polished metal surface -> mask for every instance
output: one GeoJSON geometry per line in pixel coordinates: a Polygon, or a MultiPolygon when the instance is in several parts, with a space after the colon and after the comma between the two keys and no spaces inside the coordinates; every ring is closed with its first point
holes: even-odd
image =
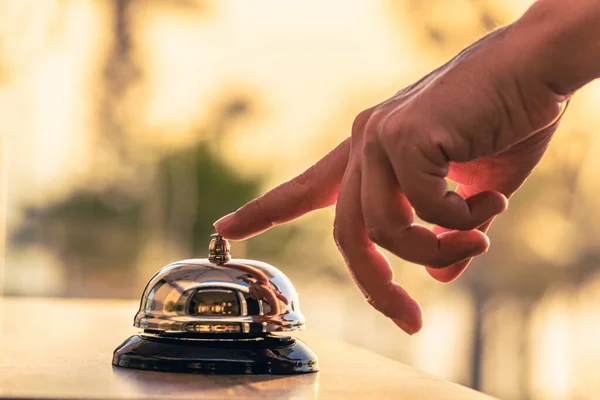
{"type": "Polygon", "coordinates": [[[193,259],[174,262],[161,269],[148,283],[142,297],[139,310],[134,319],[134,325],[145,330],[169,333],[236,333],[255,334],[301,330],[305,325],[305,320],[300,310],[296,291],[289,279],[278,269],[268,264],[252,260],[230,259],[228,241],[216,235],[211,241],[208,259],[193,259]]]}

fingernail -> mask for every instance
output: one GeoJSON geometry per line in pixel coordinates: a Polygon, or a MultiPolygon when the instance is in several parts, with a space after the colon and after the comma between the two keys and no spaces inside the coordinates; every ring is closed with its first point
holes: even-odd
{"type": "Polygon", "coordinates": [[[214,221],[213,225],[217,230],[217,231],[222,228],[223,228],[229,224],[233,218],[235,214],[235,212],[233,212],[219,219],[215,222],[214,221]]]}
{"type": "Polygon", "coordinates": [[[391,317],[392,321],[404,331],[409,335],[413,335],[417,331],[412,327],[405,321],[401,319],[391,317]]]}

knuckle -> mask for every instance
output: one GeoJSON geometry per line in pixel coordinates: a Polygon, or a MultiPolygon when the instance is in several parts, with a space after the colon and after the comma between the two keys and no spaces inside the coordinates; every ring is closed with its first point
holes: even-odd
{"type": "Polygon", "coordinates": [[[370,108],[359,113],[355,118],[353,122],[351,132],[353,137],[359,135],[364,129],[373,112],[373,108],[370,108]]]}
{"type": "Polygon", "coordinates": [[[333,234],[334,240],[339,251],[345,260],[347,261],[347,254],[349,249],[351,249],[354,244],[352,234],[349,230],[344,224],[344,217],[336,217],[334,222],[333,229],[333,234]]]}
{"type": "Polygon", "coordinates": [[[373,308],[381,313],[386,316],[391,315],[381,302],[375,299],[370,295],[365,293],[364,295],[367,302],[373,308]]]}
{"type": "Polygon", "coordinates": [[[364,139],[362,153],[363,157],[371,156],[369,155],[373,154],[377,154],[377,152],[382,146],[378,135],[368,134],[367,132],[364,139]]]}
{"type": "Polygon", "coordinates": [[[290,183],[296,190],[303,191],[310,186],[310,184],[314,182],[315,176],[315,166],[313,165],[302,173],[290,181],[290,183]]]}
{"type": "Polygon", "coordinates": [[[373,110],[365,124],[365,128],[366,133],[370,136],[378,136],[382,123],[388,116],[388,112],[384,107],[380,107],[374,110],[373,110]]]}
{"type": "Polygon", "coordinates": [[[382,122],[388,117],[389,113],[388,109],[382,106],[378,106],[371,111],[368,117],[364,122],[362,131],[364,132],[365,142],[377,141],[379,138],[382,122]]]}
{"type": "Polygon", "coordinates": [[[392,239],[391,231],[381,224],[373,225],[375,224],[366,224],[366,231],[367,235],[371,241],[383,247],[388,247],[392,239]]]}
{"type": "Polygon", "coordinates": [[[271,213],[269,213],[265,204],[264,197],[259,197],[248,203],[249,209],[252,209],[252,214],[256,217],[266,226],[270,227],[274,226],[276,222],[271,217],[271,213]]]}
{"type": "Polygon", "coordinates": [[[344,249],[347,242],[343,233],[342,230],[339,225],[340,225],[338,217],[336,217],[333,227],[333,234],[334,240],[338,249],[341,251],[344,249]]]}
{"type": "Polygon", "coordinates": [[[389,317],[389,316],[393,315],[393,312],[389,309],[392,308],[387,305],[388,304],[383,303],[379,300],[374,299],[373,297],[367,296],[366,299],[368,304],[376,310],[385,316],[389,317]]]}
{"type": "Polygon", "coordinates": [[[314,165],[289,182],[290,193],[293,193],[293,200],[302,204],[304,208],[313,209],[317,207],[321,197],[312,193],[311,188],[316,178],[314,165]]]}
{"type": "Polygon", "coordinates": [[[364,216],[365,228],[367,235],[371,241],[389,250],[397,249],[402,246],[401,234],[406,231],[412,222],[412,218],[393,212],[384,212],[369,212],[364,216]]]}
{"type": "Polygon", "coordinates": [[[321,197],[315,194],[312,189],[315,183],[316,179],[318,179],[315,166],[312,166],[299,175],[274,190],[278,197],[281,197],[287,201],[291,201],[302,206],[303,209],[313,209],[317,207],[321,201],[321,197]]]}
{"type": "Polygon", "coordinates": [[[249,203],[248,202],[248,206],[252,207],[256,213],[260,213],[264,211],[264,201],[262,196],[254,199],[249,203]]]}
{"type": "Polygon", "coordinates": [[[372,113],[365,125],[364,130],[364,136],[363,140],[364,146],[363,152],[369,152],[373,149],[376,149],[381,147],[383,143],[382,142],[383,131],[382,130],[386,120],[389,118],[389,112],[382,108],[379,108],[372,113]]]}
{"type": "Polygon", "coordinates": [[[451,148],[453,144],[452,139],[448,132],[442,129],[434,129],[430,130],[427,136],[428,140],[427,141],[428,147],[435,149],[446,149],[451,148]]]}
{"type": "Polygon", "coordinates": [[[429,208],[421,208],[419,209],[415,209],[415,213],[417,217],[426,222],[433,223],[439,222],[438,219],[438,214],[435,209],[429,208]]]}
{"type": "Polygon", "coordinates": [[[265,202],[263,197],[259,197],[255,199],[251,202],[254,204],[254,210],[257,215],[262,215],[260,216],[266,217],[270,214],[269,213],[265,205],[265,202]]]}
{"type": "Polygon", "coordinates": [[[378,311],[386,316],[390,316],[394,314],[394,310],[397,305],[394,301],[391,301],[394,284],[390,277],[390,280],[386,281],[382,286],[378,287],[376,291],[371,291],[374,293],[369,293],[363,290],[363,294],[368,304],[378,311]]]}
{"type": "Polygon", "coordinates": [[[312,210],[318,207],[321,199],[313,193],[311,193],[310,186],[313,179],[305,171],[304,173],[293,179],[289,182],[288,193],[286,197],[288,201],[290,201],[300,206],[304,210],[312,210]]]}
{"type": "Polygon", "coordinates": [[[304,196],[297,198],[297,202],[299,203],[301,209],[304,210],[308,211],[313,210],[320,208],[321,202],[321,198],[319,198],[306,195],[308,196],[304,196]]]}
{"type": "MultiPolygon", "coordinates": [[[[382,119],[380,123],[379,130],[381,135],[388,135],[396,133],[404,133],[404,129],[407,125],[404,123],[397,122],[402,120],[402,118],[395,117],[395,116],[390,114],[385,117],[387,118],[382,119]]],[[[401,112],[397,112],[396,115],[401,115],[401,112]]]]}
{"type": "Polygon", "coordinates": [[[422,139],[419,126],[417,123],[413,122],[414,118],[406,114],[406,112],[401,111],[387,117],[381,121],[378,135],[382,143],[388,148],[392,148],[396,151],[403,149],[412,148],[413,145],[422,139]]]}
{"type": "Polygon", "coordinates": [[[455,140],[446,130],[440,129],[430,129],[424,141],[424,145],[420,149],[424,157],[434,166],[438,169],[440,168],[445,171],[451,155],[454,161],[467,161],[472,158],[469,154],[472,150],[473,146],[467,143],[463,146],[456,146],[455,140]]]}

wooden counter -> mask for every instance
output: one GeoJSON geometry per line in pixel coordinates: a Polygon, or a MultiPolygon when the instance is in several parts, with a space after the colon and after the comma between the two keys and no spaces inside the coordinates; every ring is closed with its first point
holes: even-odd
{"type": "Polygon", "coordinates": [[[441,379],[365,350],[309,332],[297,335],[317,353],[321,369],[318,373],[293,376],[224,376],[162,373],[118,368],[111,365],[113,349],[138,330],[131,325],[138,305],[135,301],[91,300],[65,300],[38,298],[0,298],[0,398],[89,399],[126,399],[139,398],[162,399],[219,399],[223,398],[326,399],[436,399],[485,400],[491,397],[441,379]]]}

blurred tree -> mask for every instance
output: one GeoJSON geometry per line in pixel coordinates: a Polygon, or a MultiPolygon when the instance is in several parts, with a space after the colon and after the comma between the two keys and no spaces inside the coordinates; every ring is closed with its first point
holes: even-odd
{"type": "MultiPolygon", "coordinates": [[[[494,246],[502,249],[502,253],[493,252],[484,258],[476,261],[460,282],[467,287],[475,299],[476,313],[472,371],[473,386],[479,387],[482,358],[482,342],[486,339],[481,336],[488,301],[498,294],[510,294],[519,300],[525,315],[525,320],[529,321],[534,309],[546,291],[558,284],[577,287],[584,283],[600,269],[600,246],[594,239],[578,243],[580,247],[566,263],[561,260],[539,256],[545,252],[519,239],[519,231],[536,215],[531,213],[531,207],[551,209],[564,216],[573,232],[584,238],[592,238],[596,236],[591,230],[594,226],[588,222],[589,215],[575,212],[583,207],[581,203],[583,197],[578,194],[578,179],[588,157],[593,156],[589,151],[589,135],[584,133],[570,132],[570,141],[562,146],[560,155],[552,154],[555,167],[545,171],[537,171],[511,201],[510,212],[498,219],[491,233],[494,246]],[[579,147],[586,149],[580,154],[578,162],[570,162],[564,158],[569,156],[571,147],[579,147]],[[560,188],[561,196],[556,196],[555,188],[560,188]]],[[[517,362],[521,363],[520,370],[524,372],[517,383],[522,389],[522,398],[526,399],[529,395],[530,352],[529,333],[524,330],[521,350],[522,356],[517,362]]],[[[584,209],[591,210],[599,206],[588,205],[584,209]]],[[[555,229],[564,231],[565,227],[556,226],[555,229]]],[[[566,252],[569,244],[564,243],[566,252]]]]}
{"type": "MultiPolygon", "coordinates": [[[[128,171],[135,170],[142,172],[132,182],[130,177],[116,176],[112,183],[102,188],[92,186],[76,189],[64,199],[41,207],[25,207],[23,224],[11,235],[12,244],[19,246],[42,246],[58,257],[62,270],[64,288],[61,295],[93,297],[138,297],[139,289],[136,285],[136,265],[145,246],[156,244],[174,250],[163,254],[164,258],[204,256],[208,237],[213,232],[212,221],[235,209],[258,194],[259,180],[240,178],[219,155],[220,143],[227,134],[231,121],[250,112],[250,101],[234,93],[217,106],[210,120],[205,122],[206,129],[198,129],[196,133],[198,140],[195,145],[158,156],[152,166],[131,156],[137,151],[130,142],[121,106],[131,86],[144,78],[132,57],[134,40],[130,22],[138,0],[115,0],[112,4],[112,41],[107,51],[104,72],[101,78],[102,96],[98,100],[99,148],[115,156],[109,158],[128,171]]],[[[170,8],[203,13],[207,10],[205,1],[176,0],[169,3],[170,8]]],[[[107,160],[103,158],[96,161],[96,166],[101,168],[107,160]]],[[[287,238],[280,235],[278,240],[287,238]]]]}
{"type": "Polygon", "coordinates": [[[209,234],[213,233],[212,222],[258,194],[259,181],[239,178],[237,174],[213,153],[205,142],[201,142],[194,147],[163,156],[156,166],[156,179],[141,195],[138,187],[128,190],[128,186],[116,184],[111,188],[100,191],[89,188],[76,190],[64,200],[42,207],[28,207],[25,211],[25,223],[12,234],[11,243],[18,246],[40,245],[57,255],[64,269],[64,296],[101,297],[131,297],[140,294],[131,290],[138,255],[144,246],[147,237],[145,211],[156,199],[164,207],[158,212],[159,227],[166,240],[176,243],[179,249],[186,249],[178,257],[183,258],[204,255],[209,234]]]}
{"type": "Polygon", "coordinates": [[[167,211],[163,229],[169,239],[180,244],[188,242],[189,255],[200,254],[204,256],[207,246],[208,238],[214,231],[212,224],[216,219],[234,210],[257,195],[260,181],[254,180],[241,180],[237,174],[208,149],[207,144],[202,143],[196,147],[179,152],[166,157],[160,161],[158,169],[158,186],[164,189],[162,194],[166,197],[165,209],[167,211]]]}
{"type": "Polygon", "coordinates": [[[107,54],[102,86],[105,94],[99,103],[98,122],[100,126],[101,137],[100,145],[116,152],[118,157],[125,160],[130,151],[128,147],[120,110],[125,96],[135,81],[141,78],[141,72],[132,58],[131,54],[133,49],[130,19],[131,5],[136,0],[113,0],[112,5],[112,16],[113,32],[112,45],[107,54]]]}

